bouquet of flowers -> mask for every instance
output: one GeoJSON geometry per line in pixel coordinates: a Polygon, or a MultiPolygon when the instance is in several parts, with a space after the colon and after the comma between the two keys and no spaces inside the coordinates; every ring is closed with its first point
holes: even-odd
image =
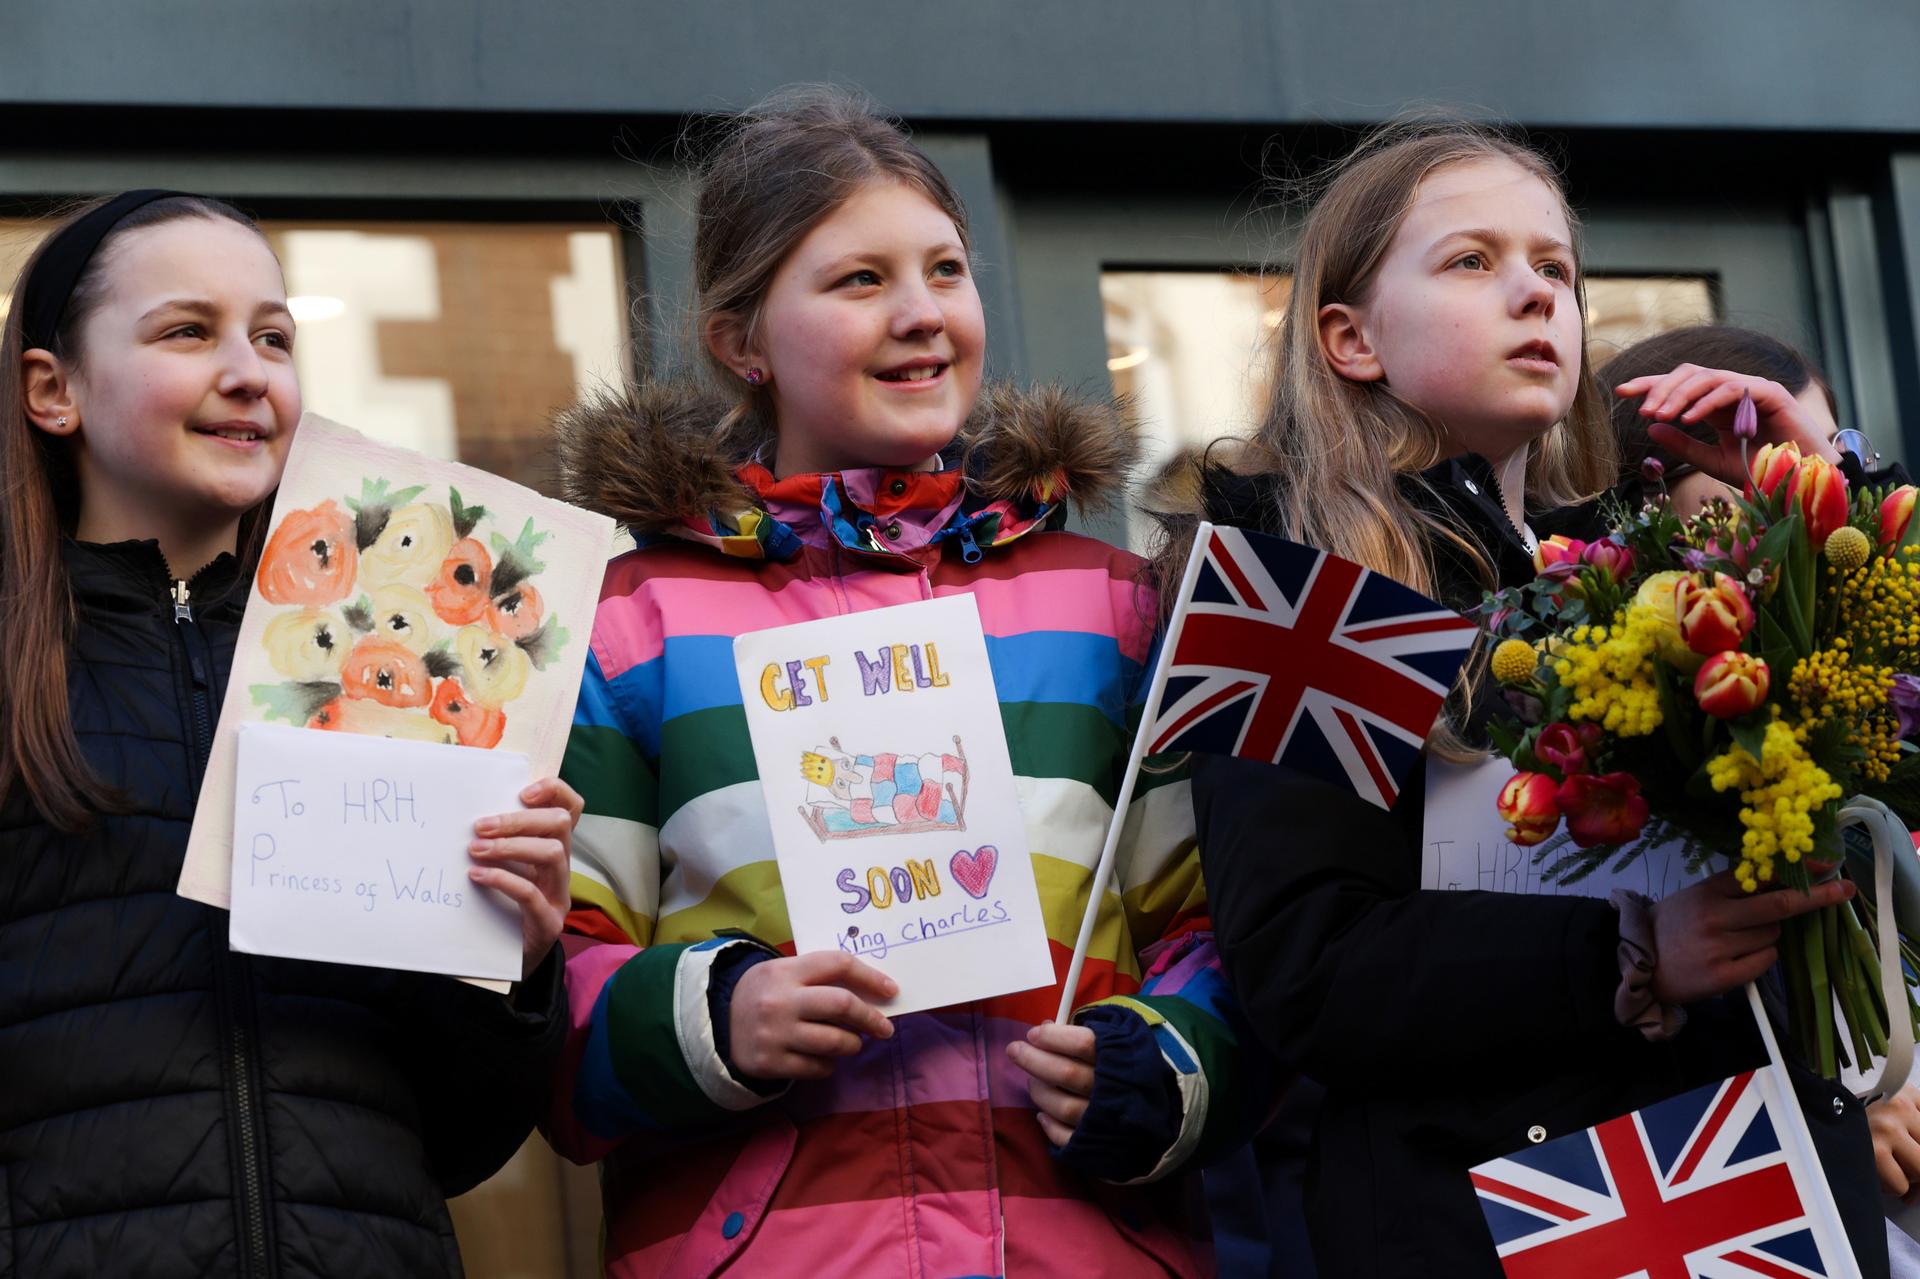
{"type": "MultiPolygon", "coordinates": [[[[1572,882],[1603,867],[1623,868],[1650,839],[1683,840],[1692,870],[1724,857],[1749,893],[1774,884],[1802,887],[1843,859],[1838,818],[1843,798],[1861,794],[1884,804],[1911,829],[1920,825],[1920,755],[1905,740],[1920,724],[1920,531],[1914,486],[1852,492],[1840,469],[1787,443],[1759,448],[1744,495],[1682,521],[1662,495],[1638,511],[1610,511],[1610,535],[1592,543],[1552,537],[1538,548],[1534,581],[1484,598],[1483,619],[1497,640],[1490,667],[1511,713],[1494,726],[1494,746],[1517,770],[1497,800],[1511,840],[1536,848],[1547,878],[1572,882]]],[[[1789,922],[1781,942],[1791,1036],[1814,1066],[1833,1078],[1846,1050],[1861,1068],[1886,1049],[1889,1021],[1870,924],[1850,902],[1789,922]]],[[[1756,423],[1750,399],[1735,417],[1743,455],[1756,423]]],[[[1911,1000],[1895,1014],[1920,1018],[1911,1000]]]]}

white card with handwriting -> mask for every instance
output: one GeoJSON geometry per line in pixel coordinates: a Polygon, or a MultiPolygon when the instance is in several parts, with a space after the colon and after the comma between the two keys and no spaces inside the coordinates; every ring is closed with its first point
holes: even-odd
{"type": "Polygon", "coordinates": [[[230,946],[248,953],[511,981],[521,978],[522,932],[519,908],[502,895],[472,883],[469,851],[476,819],[519,809],[519,793],[531,779],[525,754],[246,722],[239,726],[231,890],[230,946]]]}
{"type": "Polygon", "coordinates": [[[1592,873],[1571,883],[1548,877],[1548,869],[1573,849],[1562,828],[1544,847],[1516,845],[1506,837],[1506,823],[1499,817],[1495,801],[1515,770],[1506,760],[1494,758],[1472,765],[1458,765],[1429,756],[1427,767],[1421,888],[1442,891],[1489,891],[1535,895],[1605,897],[1621,886],[1657,900],[1693,882],[1696,876],[1688,870],[1684,840],[1647,835],[1634,843],[1635,855],[1616,871],[1620,854],[1592,873]]]}
{"type": "Polygon", "coordinates": [[[797,951],[840,950],[888,972],[902,988],[885,1012],[905,1013],[1045,986],[1056,978],[978,607],[971,595],[962,594],[740,635],[733,652],[797,951]]]}

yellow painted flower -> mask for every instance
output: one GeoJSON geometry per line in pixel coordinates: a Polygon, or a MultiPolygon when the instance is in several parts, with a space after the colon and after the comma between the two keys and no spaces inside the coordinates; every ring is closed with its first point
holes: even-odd
{"type": "Polygon", "coordinates": [[[280,612],[267,624],[262,637],[262,644],[275,671],[286,678],[300,682],[334,681],[339,679],[342,667],[354,640],[353,634],[335,610],[310,607],[280,612]]]}
{"type": "Polygon", "coordinates": [[[455,636],[454,649],[463,670],[462,684],[473,701],[484,707],[498,708],[518,697],[524,689],[531,667],[529,656],[511,640],[482,626],[467,626],[455,636]]]}
{"type": "Polygon", "coordinates": [[[413,586],[393,583],[372,592],[371,611],[376,636],[398,644],[417,654],[424,654],[434,641],[435,622],[432,607],[423,591],[413,586]]]}
{"type": "Polygon", "coordinates": [[[359,555],[358,585],[370,591],[390,584],[399,583],[422,588],[433,582],[454,543],[454,531],[447,507],[436,503],[414,503],[395,510],[374,543],[359,555]]]}

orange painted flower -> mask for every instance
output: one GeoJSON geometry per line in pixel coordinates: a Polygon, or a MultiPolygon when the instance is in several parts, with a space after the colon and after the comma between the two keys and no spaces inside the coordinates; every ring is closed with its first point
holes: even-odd
{"type": "Polygon", "coordinates": [[[372,736],[450,744],[458,743],[457,729],[432,719],[424,710],[392,707],[372,700],[343,697],[327,703],[310,721],[307,727],[372,736]]]}
{"type": "Polygon", "coordinates": [[[464,626],[477,622],[488,613],[491,602],[488,593],[493,567],[489,553],[480,542],[470,537],[461,540],[454,545],[441,565],[439,573],[426,592],[438,617],[451,625],[464,626]]]}
{"type": "Polygon", "coordinates": [[[416,707],[428,705],[431,695],[431,681],[423,659],[397,642],[376,638],[366,638],[357,643],[348,658],[342,676],[344,690],[349,698],[364,698],[392,707],[416,707]]]}
{"type": "Polygon", "coordinates": [[[457,679],[449,677],[440,681],[436,687],[429,712],[433,719],[454,729],[461,745],[489,749],[500,743],[506,718],[500,709],[483,707],[469,699],[457,679]]]}
{"type": "Polygon", "coordinates": [[[488,611],[488,624],[496,631],[510,639],[521,639],[537,630],[543,618],[544,606],[538,591],[530,584],[522,583],[501,595],[490,604],[488,611]]]}
{"type": "Polygon", "coordinates": [[[258,588],[269,603],[322,606],[342,600],[353,586],[357,561],[353,518],[329,499],[311,508],[289,513],[269,537],[258,571],[258,588]]]}

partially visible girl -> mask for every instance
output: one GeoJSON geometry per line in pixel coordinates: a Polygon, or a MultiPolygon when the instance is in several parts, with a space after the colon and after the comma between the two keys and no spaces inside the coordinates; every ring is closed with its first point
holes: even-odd
{"type": "Polygon", "coordinates": [[[0,855],[0,1271],[53,1279],[460,1274],[460,1259],[444,1201],[493,1173],[530,1130],[562,1032],[559,933],[576,796],[553,778],[533,785],[476,845],[474,879],[507,892],[524,912],[524,978],[507,998],[445,978],[230,954],[225,914],[174,894],[262,528],[302,406],[292,360],[293,326],[279,264],[258,228],[229,205],[195,196],[141,190],[94,202],[54,228],[20,274],[0,345],[0,855]]]}
{"type": "MultiPolygon", "coordinates": [[[[1658,494],[1663,485],[1678,514],[1693,515],[1712,499],[1732,497],[1736,490],[1698,467],[1695,457],[1719,443],[1709,418],[1726,399],[1749,393],[1762,413],[1772,416],[1797,415],[1806,419],[1797,436],[1831,442],[1850,485],[1908,483],[1905,468],[1865,469],[1874,452],[1862,432],[1838,426],[1833,391],[1817,366],[1797,349],[1761,331],[1728,325],[1699,325],[1669,331],[1625,348],[1598,371],[1601,386],[1615,391],[1610,413],[1622,453],[1618,494],[1633,504],[1658,494]],[[1642,468],[1649,457],[1660,463],[1657,476],[1649,477],[1642,468]],[[1663,446],[1652,434],[1657,428],[1673,447],[1663,446]],[[1674,440],[1672,429],[1685,430],[1686,440],[1674,440]]],[[[1920,1188],[1920,1086],[1909,1084],[1894,1095],[1867,1106],[1875,1165],[1884,1193],[1904,1199],[1920,1188]]],[[[1920,1276],[1920,1244],[1890,1225],[1888,1241],[1895,1276],[1920,1276]]]]}
{"type": "Polygon", "coordinates": [[[565,769],[587,799],[575,872],[569,991],[578,1030],[549,1134],[575,1158],[603,1157],[609,1274],[1190,1275],[1200,1270],[1170,1178],[1245,1134],[1238,1057],[1213,948],[1184,775],[1166,773],[1135,804],[1069,1027],[1049,1022],[1128,749],[1156,617],[1131,555],[1059,529],[1067,498],[1096,503],[1119,491],[1135,442],[1115,415],[1051,393],[980,392],[985,335],[962,205],[943,175],[898,128],[842,94],[815,90],[731,120],[703,175],[694,251],[699,313],[719,392],[654,386],[564,418],[561,443],[573,498],[613,515],[642,540],[607,576],[565,769]],[[1047,988],[891,1019],[878,1008],[896,989],[882,972],[840,952],[796,956],[730,654],[736,633],[958,593],[972,594],[982,618],[1057,971],[1047,988]]]}
{"type": "MultiPolygon", "coordinates": [[[[1467,1169],[1550,1136],[1565,1135],[1765,1060],[1745,1002],[1716,1000],[1771,967],[1781,919],[1844,899],[1850,884],[1746,896],[1726,873],[1644,907],[1658,957],[1646,997],[1626,989],[1618,959],[1625,924],[1606,900],[1421,889],[1426,789],[1423,759],[1391,813],[1299,771],[1219,757],[1195,757],[1195,806],[1221,946],[1252,1030],[1268,1049],[1327,1088],[1309,1165],[1307,1214],[1321,1276],[1497,1278],[1503,1273],[1467,1169]]],[[[1594,532],[1598,511],[1583,499],[1613,483],[1615,450],[1603,402],[1585,368],[1582,276],[1574,219],[1553,172],[1538,154],[1499,135],[1445,122],[1381,129],[1335,167],[1300,236],[1271,402],[1241,474],[1209,473],[1210,515],[1326,548],[1466,610],[1488,589],[1530,580],[1538,535],[1594,532]]],[[[1867,1274],[1886,1274],[1885,1240],[1871,1186],[1871,1156],[1861,1109],[1844,1090],[1808,1076],[1802,1096],[1867,1274]]],[[[1427,744],[1427,756],[1472,763],[1490,705],[1481,657],[1470,664],[1427,744]]],[[[1799,423],[1775,414],[1765,423],[1777,439],[1799,423]]],[[[1162,563],[1169,574],[1186,556],[1176,538],[1162,563]]]]}
{"type": "Polygon", "coordinates": [[[1771,419],[1797,418],[1791,428],[1797,438],[1809,440],[1827,460],[1842,461],[1850,455],[1835,443],[1864,438],[1854,431],[1841,435],[1832,390],[1813,364],[1793,347],[1759,331],[1728,325],[1701,325],[1672,330],[1646,339],[1619,352],[1598,371],[1599,386],[1611,392],[1610,413],[1620,452],[1619,493],[1632,502],[1664,485],[1680,515],[1692,515],[1713,497],[1730,496],[1735,490],[1712,474],[1719,441],[1712,422],[1716,414],[1750,393],[1760,414],[1771,419]],[[1660,464],[1660,480],[1644,480],[1641,469],[1649,457],[1660,464]]]}

